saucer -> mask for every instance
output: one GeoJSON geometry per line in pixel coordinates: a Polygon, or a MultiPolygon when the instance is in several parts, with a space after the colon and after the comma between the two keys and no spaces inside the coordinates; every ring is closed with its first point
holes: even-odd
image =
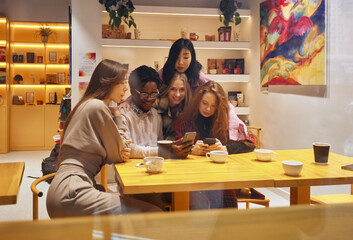
{"type": "Polygon", "coordinates": [[[264,160],[256,159],[257,161],[264,162],[270,162],[274,160],[272,159],[268,159],[264,160]]]}

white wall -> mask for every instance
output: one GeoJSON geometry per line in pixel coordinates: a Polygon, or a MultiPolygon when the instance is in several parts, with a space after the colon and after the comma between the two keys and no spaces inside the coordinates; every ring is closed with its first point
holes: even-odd
{"type": "Polygon", "coordinates": [[[82,53],[87,53],[96,52],[96,65],[100,62],[102,58],[101,51],[102,51],[101,44],[101,12],[102,8],[100,3],[96,0],[71,0],[72,12],[72,103],[74,107],[81,96],[79,95],[78,86],[79,82],[89,82],[91,76],[79,77],[79,55],[82,53]]]}
{"type": "Polygon", "coordinates": [[[303,86],[296,89],[291,88],[291,90],[299,93],[289,93],[283,88],[270,88],[269,94],[262,93],[260,85],[259,26],[259,4],[263,0],[253,0],[250,5],[253,24],[252,41],[252,51],[253,61],[251,72],[251,88],[249,97],[251,109],[250,121],[251,125],[262,127],[262,139],[263,147],[274,149],[284,149],[311,148],[311,143],[315,141],[322,141],[331,143],[331,151],[348,156],[353,156],[353,84],[352,78],[353,66],[353,33],[351,25],[346,23],[351,22],[353,2],[341,0],[329,0],[327,5],[328,23],[326,35],[327,78],[327,89],[323,97],[318,91],[322,89],[316,87],[309,89],[309,93],[303,93],[303,86]]]}
{"type": "Polygon", "coordinates": [[[2,13],[10,19],[10,21],[26,21],[49,22],[68,22],[68,7],[70,4],[70,0],[8,0],[0,0],[0,13],[2,13]]]}

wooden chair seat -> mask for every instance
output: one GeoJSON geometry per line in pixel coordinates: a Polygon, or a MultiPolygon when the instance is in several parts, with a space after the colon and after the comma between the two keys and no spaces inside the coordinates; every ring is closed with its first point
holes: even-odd
{"type": "Polygon", "coordinates": [[[349,203],[353,203],[353,195],[347,194],[329,194],[327,195],[311,196],[311,200],[310,198],[312,204],[338,204],[349,203]]]}

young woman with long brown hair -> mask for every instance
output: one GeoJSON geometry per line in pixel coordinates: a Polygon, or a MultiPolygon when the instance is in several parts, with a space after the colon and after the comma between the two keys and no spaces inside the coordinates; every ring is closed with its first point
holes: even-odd
{"type": "MultiPolygon", "coordinates": [[[[210,81],[197,89],[190,104],[178,118],[174,126],[176,133],[176,139],[180,138],[187,132],[197,132],[196,139],[196,143],[194,146],[192,153],[198,155],[205,155],[207,151],[218,150],[223,150],[227,151],[231,154],[251,151],[255,148],[251,141],[243,140],[239,141],[231,139],[230,137],[232,129],[229,128],[229,105],[223,88],[217,83],[213,81],[210,81]],[[212,145],[204,144],[203,141],[206,138],[215,138],[217,139],[216,143],[212,145]]],[[[242,122],[238,118],[237,121],[242,122]]]]}
{"type": "MultiPolygon", "coordinates": [[[[192,154],[199,155],[205,155],[208,151],[219,150],[227,151],[231,154],[249,152],[254,150],[255,146],[251,141],[247,140],[235,141],[230,139],[229,126],[229,107],[225,92],[219,83],[209,81],[195,91],[194,95],[190,104],[175,122],[176,139],[180,138],[187,132],[197,132],[196,139],[197,140],[192,150],[192,154]],[[206,138],[216,138],[216,143],[211,145],[206,144],[202,141],[206,138]]],[[[207,204],[211,208],[218,208],[237,207],[237,197],[236,195],[239,190],[218,190],[214,191],[209,191],[195,192],[191,193],[191,206],[195,209],[205,208],[207,204]]]]}

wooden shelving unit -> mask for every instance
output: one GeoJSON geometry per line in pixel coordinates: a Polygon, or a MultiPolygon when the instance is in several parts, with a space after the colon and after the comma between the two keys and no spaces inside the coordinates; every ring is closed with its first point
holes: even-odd
{"type": "Polygon", "coordinates": [[[48,23],[26,22],[10,22],[10,57],[9,61],[10,68],[9,95],[11,111],[10,112],[10,150],[31,150],[52,149],[54,145],[53,136],[57,135],[59,110],[59,105],[62,98],[71,87],[69,83],[69,26],[65,23],[48,23]],[[41,38],[37,32],[41,26],[49,26],[54,32],[46,43],[41,42],[41,38]],[[23,97],[24,105],[15,105],[12,99],[17,96],[23,97]],[[17,75],[22,77],[23,81],[14,81],[17,75]]]}
{"type": "MultiPolygon", "coordinates": [[[[141,39],[118,39],[102,38],[101,41],[103,58],[107,58],[114,59],[120,62],[128,63],[131,70],[143,64],[153,66],[156,60],[162,68],[170,48],[174,41],[180,37],[180,29],[186,28],[188,32],[196,32],[199,36],[199,40],[193,42],[198,60],[204,67],[207,67],[207,59],[210,58],[245,58],[245,74],[206,74],[209,78],[222,84],[226,91],[239,91],[246,92],[247,86],[250,80],[250,58],[248,53],[250,49],[249,28],[250,10],[242,8],[239,12],[242,18],[242,23],[238,26],[241,32],[241,36],[239,41],[224,42],[218,41],[217,28],[222,25],[219,21],[219,12],[217,8],[195,8],[173,7],[143,6],[135,6],[136,8],[133,14],[137,27],[141,32],[141,39]],[[205,34],[214,34],[216,37],[216,41],[205,41],[205,34]]],[[[241,107],[236,109],[237,114],[247,118],[250,112],[250,107],[241,107]]],[[[108,14],[103,11],[102,16],[102,24],[107,24],[109,19],[108,14]]],[[[125,26],[125,32],[134,31],[125,26]]]]}

